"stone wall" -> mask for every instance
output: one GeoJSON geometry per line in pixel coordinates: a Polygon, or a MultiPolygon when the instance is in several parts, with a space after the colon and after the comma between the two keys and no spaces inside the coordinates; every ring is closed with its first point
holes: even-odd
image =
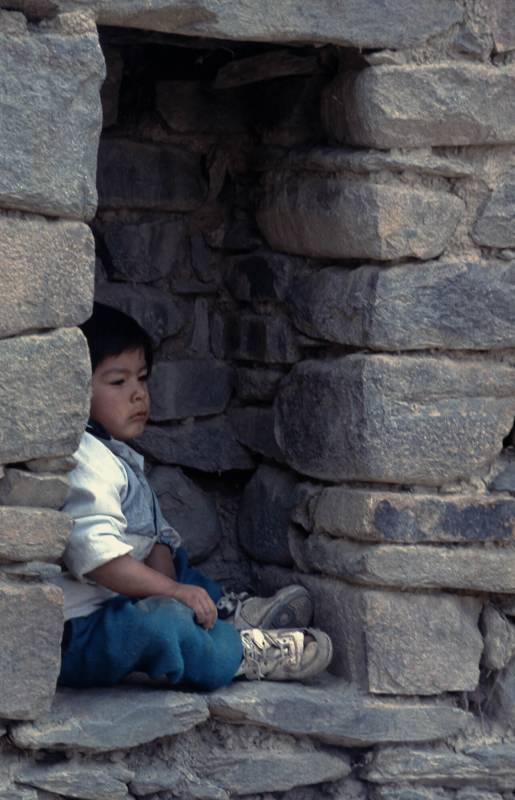
{"type": "Polygon", "coordinates": [[[513,308],[515,253],[515,14],[509,0],[411,0],[317,5],[316,14],[300,4],[74,0],[10,0],[0,12],[0,288],[0,411],[0,628],[2,632],[0,718],[0,800],[232,798],[307,800],[501,800],[515,791],[515,456],[509,439],[515,413],[515,328],[513,308]],[[317,624],[332,634],[336,650],[330,674],[309,686],[239,683],[208,696],[170,691],[135,676],[131,687],[54,694],[62,629],[61,597],[46,580],[57,571],[71,523],[59,510],[87,411],[89,369],[85,342],[75,327],[90,314],[96,271],[96,297],[126,310],[148,327],[156,347],[151,424],[138,442],[165,510],[184,534],[195,561],[222,581],[269,591],[295,580],[313,592],[317,624]]]}

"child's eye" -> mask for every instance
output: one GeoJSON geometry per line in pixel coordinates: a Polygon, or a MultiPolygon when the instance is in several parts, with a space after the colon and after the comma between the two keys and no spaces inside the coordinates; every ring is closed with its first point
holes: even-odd
{"type": "Polygon", "coordinates": [[[148,379],[148,373],[145,373],[141,375],[140,374],[139,379],[140,381],[146,383],[148,379]]]}
{"type": "Polygon", "coordinates": [[[124,384],[124,380],[122,379],[118,379],[118,380],[110,382],[110,385],[115,386],[120,386],[124,384]]]}

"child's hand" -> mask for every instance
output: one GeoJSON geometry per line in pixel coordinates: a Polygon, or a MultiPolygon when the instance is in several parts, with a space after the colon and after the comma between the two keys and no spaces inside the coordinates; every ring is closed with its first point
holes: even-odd
{"type": "Polygon", "coordinates": [[[207,630],[213,627],[217,619],[217,610],[215,605],[209,595],[203,588],[184,584],[177,584],[177,590],[175,598],[190,608],[194,611],[196,622],[207,630]]]}

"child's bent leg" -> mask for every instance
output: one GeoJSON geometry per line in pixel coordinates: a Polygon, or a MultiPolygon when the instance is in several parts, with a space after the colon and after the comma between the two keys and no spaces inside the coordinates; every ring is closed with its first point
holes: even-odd
{"type": "Polygon", "coordinates": [[[179,684],[205,690],[213,690],[230,682],[239,668],[242,657],[241,635],[230,625],[219,621],[208,632],[194,622],[192,610],[178,602],[164,597],[153,597],[136,601],[121,597],[107,603],[98,611],[86,618],[72,620],[68,633],[72,636],[64,647],[61,673],[59,682],[63,685],[80,687],[118,684],[132,671],[142,671],[155,678],[166,675],[171,684],[179,684]]]}

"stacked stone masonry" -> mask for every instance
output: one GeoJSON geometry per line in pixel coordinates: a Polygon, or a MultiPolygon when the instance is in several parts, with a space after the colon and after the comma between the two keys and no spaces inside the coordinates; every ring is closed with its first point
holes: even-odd
{"type": "Polygon", "coordinates": [[[221,800],[245,796],[255,800],[506,800],[515,789],[515,456],[510,435],[515,415],[515,11],[510,0],[397,0],[316,4],[148,0],[0,0],[0,630],[0,800],[122,800],[126,798],[221,800]],[[150,333],[155,349],[151,421],[138,443],[167,517],[181,531],[194,563],[229,585],[269,593],[293,580],[306,586],[315,598],[315,624],[332,634],[335,653],[330,672],[308,686],[238,682],[211,695],[172,692],[138,674],[116,689],[55,692],[63,624],[61,592],[52,586],[72,523],[60,510],[87,413],[90,372],[86,344],[76,327],[89,316],[94,297],[132,313],[150,333]]]}

